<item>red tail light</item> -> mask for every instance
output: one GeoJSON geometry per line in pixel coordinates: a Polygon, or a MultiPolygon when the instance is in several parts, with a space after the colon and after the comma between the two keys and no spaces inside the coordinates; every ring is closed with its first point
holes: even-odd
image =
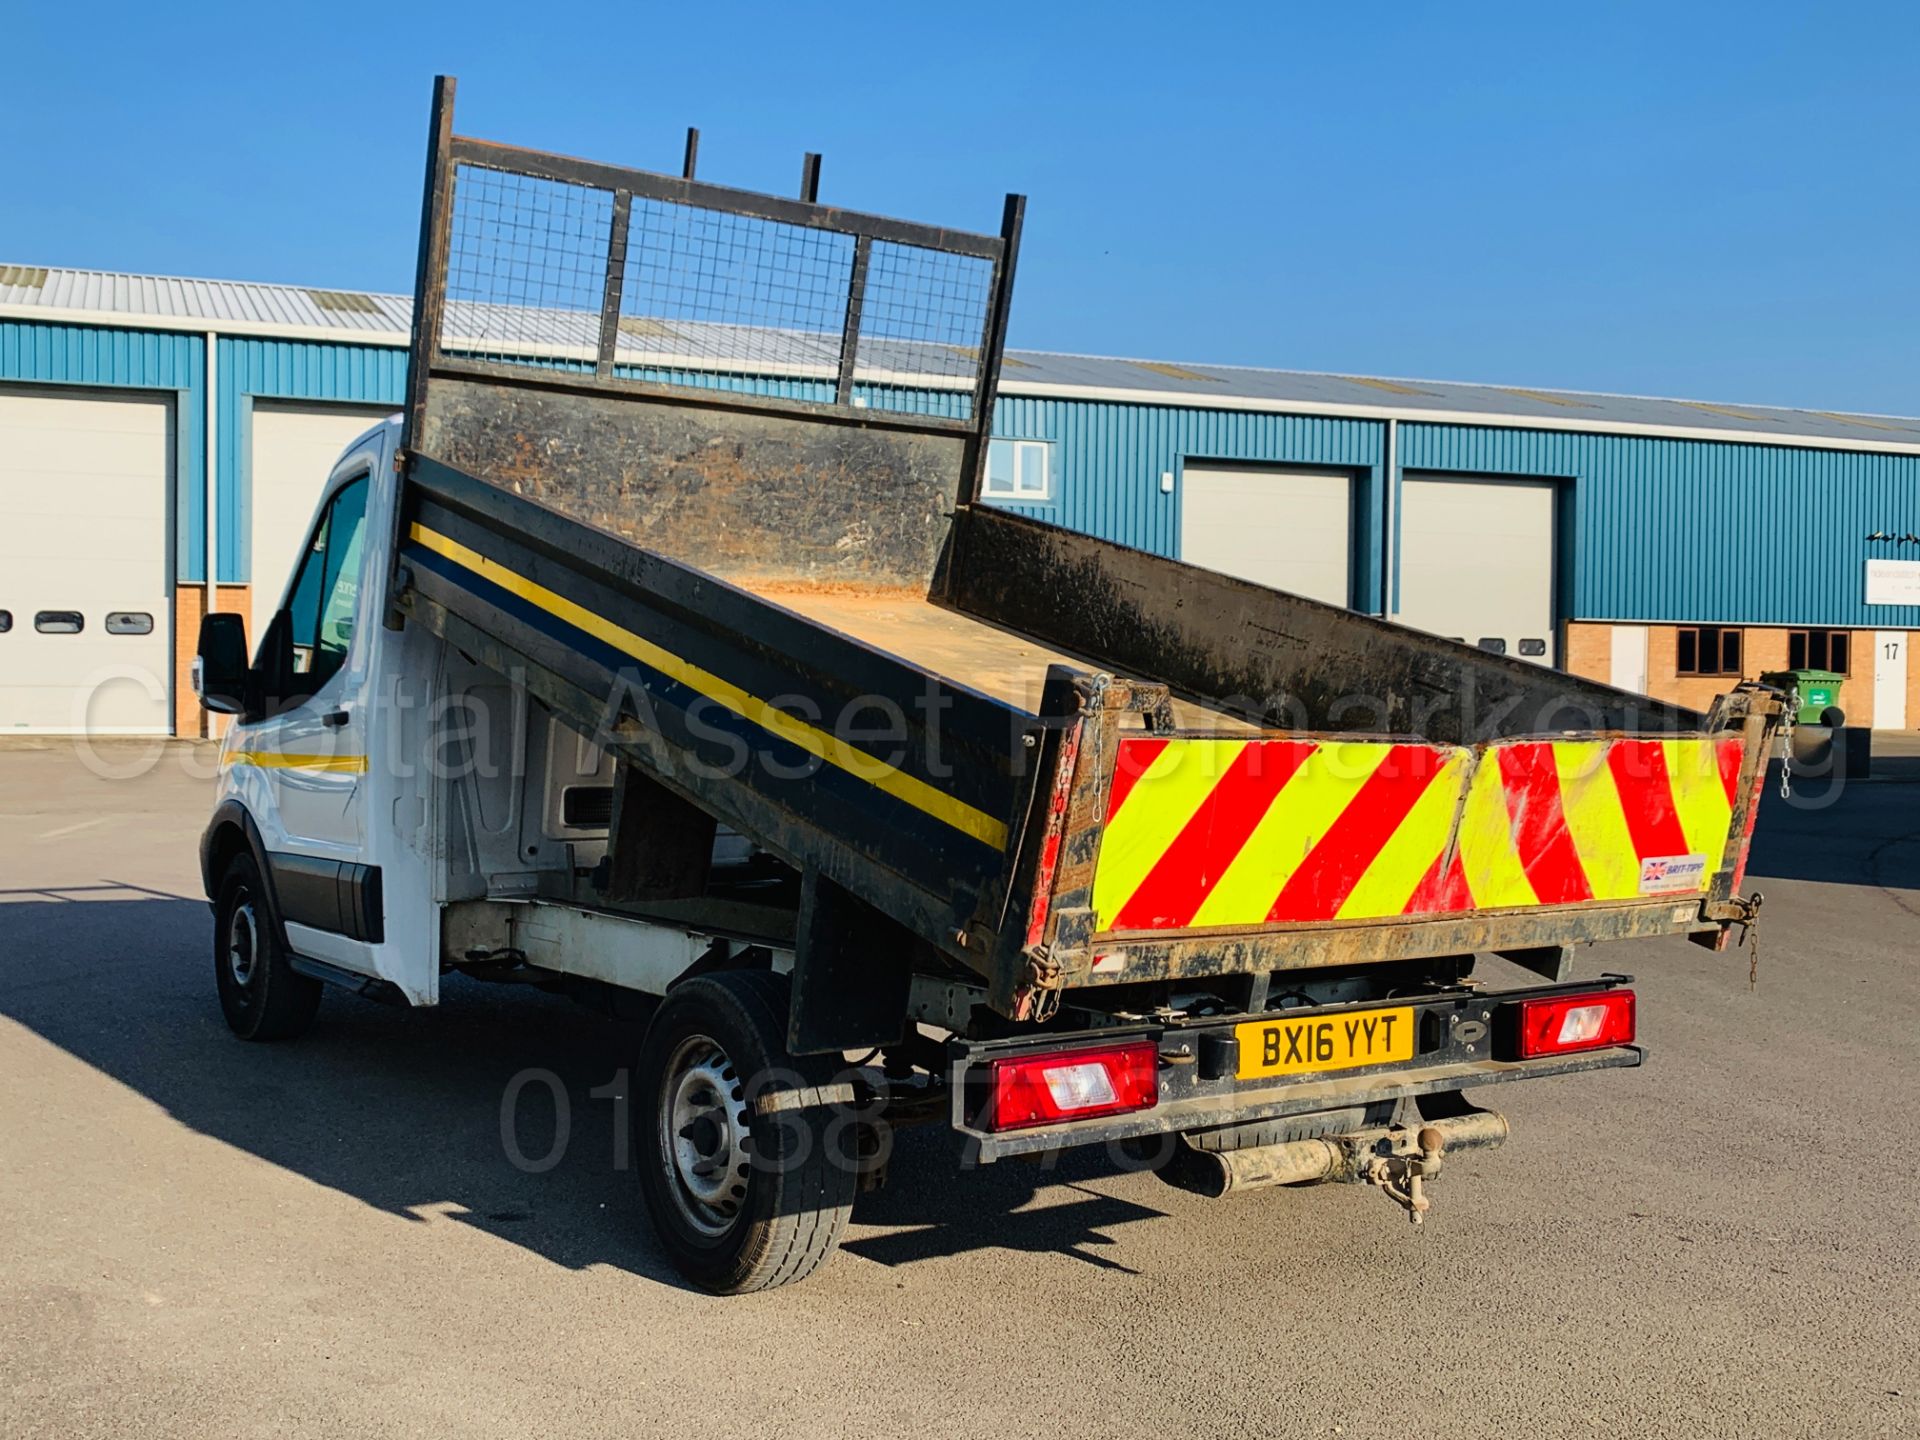
{"type": "Polygon", "coordinates": [[[1521,1001],[1517,1031],[1517,1048],[1520,1059],[1570,1053],[1632,1043],[1636,1032],[1635,994],[1631,990],[1619,989],[1596,993],[1521,1001]]]}
{"type": "Polygon", "coordinates": [[[991,1092],[982,1127],[999,1131],[1150,1109],[1158,1103],[1157,1046],[1151,1041],[1101,1048],[1088,1048],[993,1061],[990,1068],[991,1092]]]}

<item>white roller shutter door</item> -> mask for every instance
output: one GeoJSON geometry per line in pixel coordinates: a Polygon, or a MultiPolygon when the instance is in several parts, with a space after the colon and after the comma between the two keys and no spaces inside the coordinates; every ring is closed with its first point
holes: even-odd
{"type": "Polygon", "coordinates": [[[167,734],[171,727],[171,575],[169,511],[173,486],[174,429],[172,399],[138,392],[0,389],[0,493],[6,501],[0,543],[0,731],[50,733],[167,734]]]}
{"type": "Polygon", "coordinates": [[[1264,585],[1345,607],[1351,600],[1353,477],[1348,473],[1188,463],[1183,469],[1181,506],[1181,560],[1264,585]]]}
{"type": "Polygon", "coordinates": [[[1555,482],[1407,474],[1401,490],[1399,622],[1548,666],[1556,663],[1555,566],[1555,482]]]}

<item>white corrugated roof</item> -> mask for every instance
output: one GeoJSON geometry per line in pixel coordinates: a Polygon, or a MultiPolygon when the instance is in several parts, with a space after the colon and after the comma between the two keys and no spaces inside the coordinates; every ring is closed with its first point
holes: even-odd
{"type": "Polygon", "coordinates": [[[404,342],[411,309],[409,297],[319,290],[293,286],[0,264],[0,306],[177,322],[200,322],[212,328],[230,325],[286,329],[356,332],[356,338],[377,336],[404,342]]]}
{"type": "MultiPolygon", "coordinates": [[[[1013,350],[1002,377],[1002,393],[1253,410],[1278,410],[1620,433],[1637,431],[1882,450],[1920,451],[1920,418],[1489,385],[1013,350]]],[[[407,296],[272,284],[0,264],[0,316],[405,345],[412,306],[407,296]]],[[[626,316],[617,348],[623,362],[830,376],[836,364],[838,336],[678,319],[626,316]]],[[[599,315],[587,310],[529,310],[450,300],[448,345],[488,352],[505,342],[530,353],[592,356],[599,315]]],[[[861,377],[950,386],[971,370],[972,356],[954,347],[866,339],[859,369],[861,377]]]]}

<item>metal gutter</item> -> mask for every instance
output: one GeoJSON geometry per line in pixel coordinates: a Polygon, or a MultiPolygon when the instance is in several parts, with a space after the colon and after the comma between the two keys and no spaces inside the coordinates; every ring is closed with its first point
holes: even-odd
{"type": "Polygon", "coordinates": [[[1397,610],[1399,548],[1398,543],[1398,457],[1399,451],[1398,420],[1390,416],[1386,422],[1383,442],[1381,540],[1380,547],[1381,583],[1379,619],[1392,620],[1397,610]]]}
{"type": "Polygon", "coordinates": [[[152,330],[279,339],[314,340],[340,344],[357,344],[405,349],[409,338],[404,330],[363,330],[340,327],[312,326],[249,320],[228,320],[202,316],[175,316],[113,311],[76,310],[42,305],[0,304],[0,320],[16,320],[34,323],[88,325],[127,330],[152,330]]]}
{"type": "Polygon", "coordinates": [[[1705,427],[1656,426],[1627,422],[1483,412],[1432,410],[1308,401],[1065,385],[1004,379],[999,393],[1030,398],[1078,400],[1197,409],[1419,423],[1498,429],[1525,429],[1571,433],[1697,440],[1791,448],[1835,449],[1844,451],[1920,455],[1920,442],[1913,443],[1788,434],[1779,435],[1705,427]]]}
{"type": "MultiPolygon", "coordinates": [[[[217,352],[218,336],[217,331],[207,330],[204,335],[205,352],[204,375],[203,503],[204,507],[205,538],[203,615],[211,614],[217,609],[219,530],[218,483],[219,465],[218,430],[218,403],[219,381],[217,352]]],[[[201,707],[201,731],[207,739],[214,735],[213,712],[201,707]]]]}

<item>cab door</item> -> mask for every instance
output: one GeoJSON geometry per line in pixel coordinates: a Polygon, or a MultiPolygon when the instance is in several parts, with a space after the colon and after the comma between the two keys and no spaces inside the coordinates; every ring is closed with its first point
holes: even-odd
{"type": "Polygon", "coordinates": [[[271,880],[292,947],[299,953],[370,972],[371,945],[381,940],[378,869],[366,863],[365,802],[368,762],[365,704],[368,642],[359,612],[370,547],[367,516],[371,468],[362,458],[357,467],[336,474],[302,547],[282,602],[260,638],[254,666],[271,683],[271,713],[231,735],[224,761],[245,771],[239,788],[256,798],[249,806],[262,833],[271,880]]]}
{"type": "Polygon", "coordinates": [[[354,670],[347,664],[352,652],[365,537],[369,475],[362,473],[334,491],[317,516],[289,586],[285,603],[270,622],[257,663],[270,663],[269,650],[279,644],[290,650],[292,685],[279,699],[278,714],[259,723],[247,739],[247,759],[264,771],[281,831],[294,849],[357,858],[363,841],[359,797],[366,766],[365,717],[357,713],[354,670]]]}

